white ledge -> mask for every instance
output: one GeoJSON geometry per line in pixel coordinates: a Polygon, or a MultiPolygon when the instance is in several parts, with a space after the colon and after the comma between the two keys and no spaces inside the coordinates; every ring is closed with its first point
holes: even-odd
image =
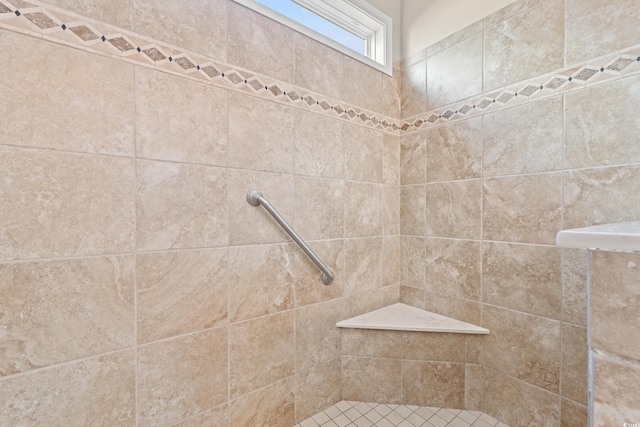
{"type": "Polygon", "coordinates": [[[337,323],[336,327],[347,328],[389,330],[434,332],[449,333],[482,334],[490,334],[489,330],[484,328],[437,314],[401,303],[398,303],[358,316],[337,323]]]}
{"type": "Polygon", "coordinates": [[[640,221],[609,224],[560,231],[556,237],[556,243],[558,247],[594,249],[614,251],[640,251],[640,221]]]}

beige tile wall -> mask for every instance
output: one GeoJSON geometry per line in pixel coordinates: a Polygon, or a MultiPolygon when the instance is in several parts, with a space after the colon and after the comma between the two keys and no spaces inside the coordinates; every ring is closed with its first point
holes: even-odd
{"type": "MultiPolygon", "coordinates": [[[[400,274],[400,137],[291,107],[0,29],[1,117],[0,137],[0,293],[0,425],[149,425],[276,426],[289,427],[342,399],[341,339],[336,322],[398,301],[400,274]],[[251,188],[259,188],[337,275],[332,286],[322,285],[320,272],[263,209],[250,206],[244,197],[251,188]]],[[[136,0],[131,2],[51,1],[55,5],[92,17],[391,116],[399,117],[399,77],[390,78],[230,1],[162,2],[136,0]],[[376,86],[372,91],[360,90],[367,83],[376,86]]]]}
{"type": "MultiPolygon", "coordinates": [[[[480,116],[410,133],[401,137],[401,302],[488,327],[492,333],[480,341],[479,366],[467,368],[466,405],[479,408],[509,425],[585,427],[587,416],[587,251],[556,249],[555,234],[562,229],[640,218],[638,150],[640,110],[634,101],[640,88],[640,78],[636,76],[533,102],[513,101],[512,107],[486,112],[480,116]]],[[[520,1],[515,3],[404,61],[401,97],[404,117],[410,117],[469,96],[485,93],[504,86],[640,43],[637,31],[628,19],[640,13],[639,3],[619,0],[613,2],[544,0],[520,1]],[[471,48],[476,38],[485,40],[479,48],[471,48]]],[[[615,261],[599,254],[602,266],[618,265],[623,272],[613,275],[608,271],[602,273],[601,298],[592,304],[605,317],[593,339],[603,350],[629,358],[637,356],[631,337],[637,325],[620,326],[621,319],[637,318],[627,311],[634,305],[615,291],[623,285],[609,283],[631,275],[626,286],[634,286],[636,281],[635,260],[615,261]]],[[[624,387],[605,379],[607,374],[637,376],[635,363],[605,360],[596,381],[602,389],[603,426],[630,421],[632,400],[626,392],[617,407],[606,406],[605,399],[620,395],[624,387]]]]}

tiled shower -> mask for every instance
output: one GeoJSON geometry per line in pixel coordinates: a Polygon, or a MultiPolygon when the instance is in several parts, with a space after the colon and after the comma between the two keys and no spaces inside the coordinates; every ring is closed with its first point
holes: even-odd
{"type": "MultiPolygon", "coordinates": [[[[401,357],[369,357],[358,351],[348,354],[336,322],[398,301],[485,327],[492,334],[463,342],[464,360],[447,362],[466,387],[439,406],[483,412],[510,426],[587,426],[587,252],[555,248],[555,234],[562,229],[640,218],[640,150],[639,146],[640,38],[636,26],[640,5],[635,0],[520,0],[395,65],[392,78],[228,0],[169,1],[0,0],[0,361],[0,425],[291,426],[343,400],[433,407],[423,390],[402,386],[410,373],[401,357]],[[258,187],[336,273],[335,283],[324,287],[314,266],[265,212],[247,205],[245,193],[258,187]],[[374,388],[343,383],[351,367],[375,364],[381,381],[374,388]]],[[[436,356],[412,363],[425,378],[446,362],[436,356]]]]}

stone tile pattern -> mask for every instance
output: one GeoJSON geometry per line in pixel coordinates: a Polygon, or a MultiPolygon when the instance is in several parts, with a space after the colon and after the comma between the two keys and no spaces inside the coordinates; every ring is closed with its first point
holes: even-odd
{"type": "Polygon", "coordinates": [[[473,411],[422,406],[389,404],[343,400],[295,425],[294,427],[423,427],[507,427],[507,425],[486,414],[479,411],[473,411]]]}

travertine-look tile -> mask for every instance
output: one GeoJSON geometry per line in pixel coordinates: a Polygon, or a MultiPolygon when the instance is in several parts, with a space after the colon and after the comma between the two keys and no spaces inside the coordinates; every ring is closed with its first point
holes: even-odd
{"type": "Polygon", "coordinates": [[[365,291],[358,294],[349,295],[345,299],[345,305],[344,318],[346,319],[370,312],[393,304],[398,301],[398,287],[394,286],[389,286],[387,287],[374,289],[365,291]]]}
{"type": "MultiPolygon", "coordinates": [[[[228,163],[230,167],[262,171],[294,173],[294,117],[292,108],[277,103],[264,100],[251,96],[229,92],[229,152],[228,163]]],[[[233,3],[233,7],[240,7],[233,3]]]]}
{"type": "Polygon", "coordinates": [[[138,421],[140,425],[164,425],[176,422],[227,401],[227,328],[218,329],[185,336],[143,346],[138,349],[138,421]]]}
{"type": "Polygon", "coordinates": [[[228,268],[227,274],[229,286],[229,322],[235,322],[294,308],[294,282],[292,252],[298,248],[291,243],[277,244],[229,247],[228,268]]]}
{"type": "Polygon", "coordinates": [[[228,267],[227,249],[214,249],[210,250],[143,254],[138,254],[136,265],[137,287],[137,330],[138,342],[142,343],[214,327],[227,322],[228,267]]]}
{"type": "Polygon", "coordinates": [[[480,296],[481,266],[482,255],[480,242],[461,240],[439,239],[428,238],[426,242],[426,289],[428,290],[472,300],[479,300],[480,296]]]}
{"type": "Polygon", "coordinates": [[[522,105],[483,116],[483,168],[484,176],[492,176],[550,171],[562,169],[563,113],[563,102],[561,97],[555,97],[548,100],[522,105]]]}
{"type": "Polygon", "coordinates": [[[302,421],[327,408],[341,400],[341,359],[337,358],[324,363],[317,364],[308,370],[296,373],[295,378],[295,403],[296,421],[302,421]]]}
{"type": "Polygon", "coordinates": [[[562,248],[562,320],[568,322],[582,326],[587,326],[587,276],[589,269],[588,262],[588,250],[583,250],[562,248]]]}
{"type": "Polygon", "coordinates": [[[42,3],[48,3],[69,11],[72,11],[81,15],[127,29],[132,29],[131,8],[134,0],[118,0],[108,3],[98,0],[46,0],[42,3]]]}
{"type": "Polygon", "coordinates": [[[427,221],[426,232],[428,236],[479,239],[481,234],[481,179],[451,182],[427,184],[427,221]]]}
{"type": "Polygon", "coordinates": [[[352,124],[345,123],[342,128],[343,129],[342,140],[344,141],[345,163],[345,178],[352,180],[372,182],[382,182],[383,156],[383,135],[381,132],[352,124]]]}
{"type": "Polygon", "coordinates": [[[425,362],[404,360],[402,364],[402,376],[403,400],[404,404],[445,408],[464,409],[465,377],[465,365],[461,363],[425,362]]]}
{"type": "Polygon", "coordinates": [[[558,173],[542,174],[485,179],[483,183],[483,239],[529,243],[554,244],[556,233],[562,229],[562,174],[558,173]]]}
{"type": "Polygon", "coordinates": [[[426,233],[426,225],[427,221],[426,214],[426,208],[427,190],[426,185],[412,185],[410,186],[402,186],[400,190],[400,233],[404,235],[424,236],[426,233]]]}
{"type": "MultiPolygon", "coordinates": [[[[164,41],[200,54],[210,56],[223,61],[227,59],[227,2],[223,0],[195,0],[185,4],[174,2],[170,0],[135,0],[131,11],[136,32],[164,41]]],[[[235,23],[230,21],[229,28],[233,28],[235,23]]],[[[233,49],[229,48],[229,53],[233,49]]]]}
{"type": "Polygon", "coordinates": [[[113,426],[129,426],[135,424],[135,354],[133,349],[42,370],[36,373],[0,379],[0,418],[5,425],[25,425],[70,426],[86,426],[98,421],[113,426]]]}
{"type": "Polygon", "coordinates": [[[588,425],[588,409],[586,406],[580,405],[568,399],[561,399],[561,419],[560,423],[561,427],[582,427],[588,425]]]}
{"type": "Polygon", "coordinates": [[[562,326],[562,366],[561,389],[562,396],[571,399],[586,406],[588,397],[588,350],[587,329],[571,325],[565,323],[562,326]]]}
{"type": "Polygon", "coordinates": [[[422,237],[406,236],[401,236],[401,262],[400,266],[401,272],[401,283],[405,286],[409,286],[421,289],[425,289],[425,272],[427,260],[426,251],[426,238],[422,237]]]}
{"type": "Polygon", "coordinates": [[[483,349],[481,357],[484,365],[502,372],[555,393],[559,393],[561,353],[561,323],[547,319],[484,305],[482,314],[483,318],[482,326],[490,330],[491,334],[485,336],[483,349]]]}
{"type": "Polygon", "coordinates": [[[515,379],[488,368],[484,368],[484,380],[485,384],[482,405],[483,411],[508,425],[513,426],[521,425],[525,426],[546,427],[560,424],[560,403],[557,395],[515,379]]]}
{"type": "Polygon", "coordinates": [[[344,237],[344,182],[340,180],[333,180],[309,177],[295,176],[295,208],[296,230],[305,240],[339,238],[344,237]]]}
{"type": "Polygon", "coordinates": [[[591,316],[590,321],[591,331],[591,340],[590,344],[592,348],[640,360],[640,341],[629,338],[640,334],[640,314],[637,309],[640,302],[640,255],[633,253],[621,253],[598,251],[591,251],[591,316]]]}
{"type": "Polygon", "coordinates": [[[290,240],[290,238],[282,228],[262,206],[255,207],[248,204],[246,197],[247,192],[253,189],[259,189],[267,199],[290,224],[295,227],[294,216],[294,175],[289,175],[237,170],[229,170],[229,245],[236,245],[270,243],[276,243],[290,240]]]}
{"type": "Polygon", "coordinates": [[[568,0],[566,8],[567,65],[576,63],[613,52],[638,43],[637,21],[640,16],[640,6],[635,0],[618,0],[605,2],[600,0],[568,0]]]}
{"type": "Polygon", "coordinates": [[[401,150],[400,145],[401,137],[397,135],[393,135],[385,133],[383,137],[383,183],[390,185],[400,185],[400,176],[401,172],[400,165],[400,155],[401,150]]]}
{"type": "Polygon", "coordinates": [[[481,326],[481,304],[477,302],[447,295],[426,291],[424,299],[424,309],[438,314],[453,318],[458,320],[476,325],[481,326]]]}
{"type": "Polygon", "coordinates": [[[400,234],[401,230],[401,186],[384,186],[382,196],[382,211],[383,233],[384,236],[391,236],[400,234]]]}
{"type": "Polygon", "coordinates": [[[515,15],[519,14],[528,10],[540,4],[540,0],[521,0],[519,1],[515,1],[493,13],[484,18],[484,22],[485,28],[487,28],[505,20],[515,15]]]}
{"type": "Polygon", "coordinates": [[[230,347],[230,359],[229,363],[230,381],[230,393],[232,399],[284,378],[293,374],[294,370],[294,314],[292,310],[240,323],[233,324],[229,327],[230,347]]]}
{"type": "Polygon", "coordinates": [[[342,129],[345,125],[342,121],[298,110],[295,113],[295,170],[296,174],[308,175],[320,177],[335,178],[344,178],[344,142],[342,138],[343,133],[342,129]]]}
{"type": "Polygon", "coordinates": [[[134,160],[106,157],[98,157],[58,152],[4,147],[0,149],[0,192],[2,200],[0,204],[0,218],[4,218],[0,234],[0,260],[92,255],[96,254],[129,252],[133,250],[134,235],[135,201],[134,189],[135,175],[134,160]]]}
{"type": "Polygon", "coordinates": [[[154,250],[195,248],[227,245],[228,240],[227,173],[224,169],[211,167],[148,161],[137,161],[137,219],[136,242],[138,250],[154,250]]]}
{"type": "Polygon", "coordinates": [[[346,328],[341,330],[342,345],[340,354],[350,356],[373,357],[393,359],[399,359],[403,357],[402,340],[402,332],[398,331],[382,330],[350,329],[346,328]]]}
{"type": "Polygon", "coordinates": [[[384,73],[382,75],[383,84],[382,97],[382,113],[387,116],[394,118],[400,118],[401,112],[401,98],[400,94],[402,81],[402,77],[401,75],[402,69],[400,61],[393,60],[392,74],[394,75],[390,76],[384,73]]]}
{"type": "Polygon", "coordinates": [[[402,185],[421,184],[426,182],[426,133],[424,131],[401,137],[400,150],[400,177],[402,185]]]}
{"type": "Polygon", "coordinates": [[[411,287],[411,286],[400,285],[400,295],[399,302],[416,307],[424,309],[425,305],[425,293],[424,289],[420,288],[411,287]]]}
{"type": "Polygon", "coordinates": [[[640,194],[637,190],[637,184],[640,179],[640,166],[629,166],[627,167],[612,167],[571,171],[565,172],[564,181],[564,209],[563,228],[568,229],[603,224],[635,220],[640,217],[640,194]]]}
{"type": "Polygon", "coordinates": [[[329,47],[298,32],[294,32],[293,39],[295,47],[295,79],[294,84],[324,95],[338,99],[342,99],[343,69],[343,54],[329,47]]]}
{"type": "Polygon", "coordinates": [[[345,208],[345,237],[361,237],[378,236],[382,235],[382,209],[381,205],[382,195],[382,186],[378,184],[355,182],[345,182],[344,192],[345,208]]]}
{"type": "Polygon", "coordinates": [[[465,409],[470,410],[480,410],[482,407],[482,400],[484,389],[484,384],[483,369],[482,365],[466,364],[465,367],[465,409]]]}
{"type": "Polygon", "coordinates": [[[482,93],[483,89],[483,34],[478,34],[429,57],[427,61],[427,85],[426,106],[427,110],[437,108],[462,99],[482,93]]]}
{"type": "Polygon", "coordinates": [[[288,82],[293,83],[294,77],[294,64],[295,60],[293,39],[294,31],[288,27],[231,1],[228,5],[228,63],[288,82]]]}
{"type": "Polygon", "coordinates": [[[349,239],[345,241],[345,295],[349,295],[367,290],[378,289],[382,284],[381,260],[382,246],[382,238],[367,238],[365,239],[349,239]]]}
{"type": "Polygon", "coordinates": [[[401,103],[401,114],[402,118],[408,118],[426,111],[427,77],[427,61],[425,60],[402,68],[400,97],[401,103]]]}
{"type": "Polygon", "coordinates": [[[294,404],[294,390],[295,384],[293,378],[288,378],[251,393],[230,402],[230,426],[247,427],[259,426],[262,427],[289,427],[293,425],[295,421],[294,404]]]}
{"type": "Polygon", "coordinates": [[[435,43],[427,48],[427,56],[429,57],[436,54],[457,44],[483,31],[483,21],[480,20],[458,31],[435,43]]]}
{"type": "Polygon", "coordinates": [[[344,308],[343,299],[337,299],[296,309],[295,318],[295,371],[299,372],[310,368],[319,363],[328,361],[340,357],[340,330],[336,327],[337,322],[344,319],[344,308]]]}
{"type": "Polygon", "coordinates": [[[342,356],[342,396],[344,400],[397,404],[402,402],[402,397],[401,360],[342,356]]]}
{"type": "Polygon", "coordinates": [[[176,427],[228,427],[228,404],[224,404],[206,411],[174,425],[176,427]]]}
{"type": "Polygon", "coordinates": [[[134,256],[112,256],[111,257],[76,260],[4,264],[0,264],[0,298],[3,302],[0,322],[3,338],[0,342],[0,376],[9,375],[88,356],[132,346],[134,342],[134,256]]]}
{"type": "Polygon", "coordinates": [[[149,69],[138,67],[136,71],[136,156],[144,158],[225,166],[227,162],[227,91],[218,88],[149,69]]]}
{"type": "MultiPolygon", "coordinates": [[[[634,100],[640,96],[640,76],[630,78],[566,95],[566,163],[568,168],[576,168],[636,162],[640,161],[640,148],[630,142],[637,140],[640,123],[640,110],[634,100]]],[[[627,16],[626,11],[623,15],[627,16]]]]}
{"type": "Polygon", "coordinates": [[[300,307],[305,305],[324,301],[342,297],[345,291],[346,280],[344,263],[345,259],[344,243],[342,239],[330,241],[307,242],[311,248],[329,268],[334,274],[334,280],[329,286],[325,286],[322,282],[322,273],[303,251],[297,247],[293,248],[294,257],[293,262],[294,270],[296,307],[300,307]]]}
{"type": "Polygon", "coordinates": [[[629,393],[620,384],[638,384],[640,380],[640,364],[613,356],[602,354],[595,352],[594,357],[594,374],[593,397],[594,402],[593,413],[593,426],[609,426],[622,425],[630,420],[635,420],[638,415],[638,397],[636,393],[629,393]]]}
{"type": "Polygon", "coordinates": [[[343,97],[344,101],[366,109],[378,112],[382,112],[382,73],[358,60],[350,57],[344,56],[343,97]]]}
{"type": "Polygon", "coordinates": [[[384,267],[382,271],[383,277],[383,286],[399,285],[401,281],[401,267],[402,245],[402,236],[392,236],[390,237],[383,237],[382,246],[382,258],[384,261],[384,267]]]}
{"type": "Polygon", "coordinates": [[[562,289],[561,284],[561,251],[555,247],[485,242],[483,246],[483,273],[482,280],[483,302],[520,311],[560,320],[561,312],[562,289]]]}
{"type": "Polygon", "coordinates": [[[564,64],[563,52],[564,48],[564,0],[545,0],[525,12],[513,16],[491,27],[485,28],[484,53],[484,91],[490,90],[554,70],[561,68],[564,64]]]}
{"type": "Polygon", "coordinates": [[[8,125],[0,127],[0,144],[128,156],[132,156],[134,152],[134,122],[133,67],[123,62],[94,56],[88,61],[84,52],[5,31],[0,38],[0,54],[4,59],[0,64],[0,73],[7,84],[0,85],[0,97],[4,100],[0,106],[0,115],[8,125]],[[33,84],[45,80],[47,84],[33,84]]]}
{"type": "Polygon", "coordinates": [[[461,363],[465,361],[465,334],[456,334],[421,332],[394,332],[402,335],[402,359],[430,361],[457,362],[461,363]]]}
{"type": "Polygon", "coordinates": [[[426,136],[426,176],[427,182],[479,178],[482,172],[482,118],[478,117],[471,119],[443,126],[427,131],[426,136]]]}

